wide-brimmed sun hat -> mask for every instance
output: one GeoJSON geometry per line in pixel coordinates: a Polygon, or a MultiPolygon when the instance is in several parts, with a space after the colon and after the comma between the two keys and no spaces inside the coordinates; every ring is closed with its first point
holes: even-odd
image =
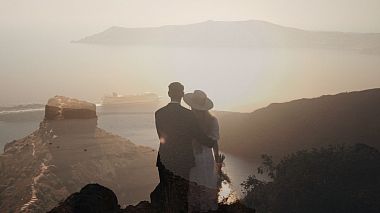
{"type": "Polygon", "coordinates": [[[204,111],[212,109],[214,105],[212,101],[208,98],[206,93],[200,90],[196,90],[192,93],[186,93],[183,98],[184,102],[190,106],[191,108],[204,111]]]}

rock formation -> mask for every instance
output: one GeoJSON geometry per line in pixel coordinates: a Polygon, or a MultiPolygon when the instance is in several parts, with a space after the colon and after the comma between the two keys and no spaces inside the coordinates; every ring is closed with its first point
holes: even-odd
{"type": "Polygon", "coordinates": [[[138,146],[127,140],[107,132],[97,127],[97,118],[95,105],[87,102],[60,96],[57,96],[49,100],[45,108],[45,118],[40,124],[40,128],[24,138],[7,144],[4,149],[4,153],[0,157],[0,212],[18,212],[22,211],[43,212],[50,210],[69,195],[77,191],[86,184],[96,182],[113,189],[118,197],[121,205],[133,204],[140,200],[148,199],[158,180],[155,164],[156,152],[150,148],[138,146]]]}
{"type": "Polygon", "coordinates": [[[74,193],[67,198],[64,202],[60,203],[60,205],[51,210],[50,213],[77,212],[88,212],[95,213],[100,212],[98,213],[107,212],[118,212],[120,208],[118,204],[118,199],[113,191],[105,187],[98,184],[89,184],[84,187],[78,192],[74,193]]]}
{"type": "MultiPolygon", "coordinates": [[[[123,209],[118,204],[116,195],[109,189],[105,187],[98,184],[88,184],[79,191],[69,196],[65,201],[61,203],[56,207],[52,209],[49,213],[82,213],[86,212],[97,213],[101,213],[105,212],[110,213],[160,213],[147,201],[142,201],[134,206],[130,205],[123,209]]],[[[238,202],[229,205],[225,204],[220,204],[218,210],[214,211],[210,211],[210,213],[254,213],[254,210],[246,207],[238,202]]]]}

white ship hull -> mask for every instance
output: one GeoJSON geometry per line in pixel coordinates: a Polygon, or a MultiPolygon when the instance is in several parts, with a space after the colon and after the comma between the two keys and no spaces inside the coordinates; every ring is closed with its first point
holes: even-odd
{"type": "Polygon", "coordinates": [[[104,104],[98,107],[99,108],[99,112],[104,114],[109,113],[151,113],[155,112],[158,108],[158,102],[156,103],[126,103],[104,104]]]}
{"type": "Polygon", "coordinates": [[[134,95],[122,96],[115,94],[112,96],[104,97],[102,105],[98,107],[100,113],[138,113],[152,113],[158,109],[159,105],[159,98],[156,94],[150,93],[145,94],[141,95],[134,95]]]}

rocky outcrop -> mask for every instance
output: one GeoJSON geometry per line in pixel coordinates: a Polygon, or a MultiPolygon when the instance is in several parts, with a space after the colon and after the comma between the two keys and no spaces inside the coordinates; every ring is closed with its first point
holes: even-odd
{"type": "Polygon", "coordinates": [[[157,172],[155,165],[156,151],[150,148],[138,146],[125,139],[107,132],[97,127],[97,118],[95,105],[87,102],[60,96],[57,96],[49,100],[45,108],[45,116],[38,130],[22,139],[13,141],[5,146],[4,152],[0,157],[0,212],[20,212],[24,211],[39,212],[47,212],[72,193],[79,191],[82,186],[88,183],[98,183],[115,190],[120,205],[132,204],[149,198],[149,194],[154,188],[158,181],[157,172]]]}
{"type": "MultiPolygon", "coordinates": [[[[88,184],[78,192],[71,195],[63,202],[56,207],[52,209],[49,213],[85,213],[83,212],[100,213],[106,212],[109,213],[160,213],[147,201],[142,201],[134,206],[130,205],[123,209],[117,203],[117,199],[115,194],[111,190],[104,187],[98,184],[88,184]]],[[[238,202],[231,204],[220,204],[218,210],[214,211],[210,211],[210,213],[254,213],[255,211],[245,206],[238,202]]]]}
{"type": "Polygon", "coordinates": [[[49,132],[53,132],[57,135],[58,134],[62,135],[85,134],[89,134],[88,136],[92,136],[90,134],[94,134],[97,128],[97,119],[96,108],[95,104],[87,102],[69,98],[61,96],[57,96],[50,99],[45,107],[45,113],[44,122],[41,123],[41,129],[49,132]]]}
{"type": "Polygon", "coordinates": [[[116,195],[113,191],[105,187],[98,184],[89,184],[84,187],[78,192],[72,194],[63,202],[58,206],[51,210],[49,213],[77,212],[89,212],[93,213],[112,212],[118,212],[120,208],[116,195]]]}
{"type": "Polygon", "coordinates": [[[96,119],[97,117],[96,112],[96,108],[95,104],[66,97],[62,96],[56,96],[56,97],[49,99],[47,104],[45,107],[45,120],[51,120],[84,119],[96,119]]]}

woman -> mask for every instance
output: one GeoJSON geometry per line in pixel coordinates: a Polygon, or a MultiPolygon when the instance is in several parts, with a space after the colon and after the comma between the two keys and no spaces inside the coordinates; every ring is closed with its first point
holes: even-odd
{"type": "MultiPolygon", "coordinates": [[[[195,160],[195,165],[190,172],[190,186],[188,200],[189,212],[206,212],[210,210],[216,210],[218,201],[218,166],[216,162],[219,158],[218,142],[211,148],[203,145],[198,141],[193,141],[193,149],[195,160]]],[[[219,129],[218,120],[210,114],[209,110],[213,108],[213,103],[202,90],[196,90],[192,93],[184,94],[184,100],[191,108],[201,128],[205,134],[216,141],[219,141],[219,129]]]]}

